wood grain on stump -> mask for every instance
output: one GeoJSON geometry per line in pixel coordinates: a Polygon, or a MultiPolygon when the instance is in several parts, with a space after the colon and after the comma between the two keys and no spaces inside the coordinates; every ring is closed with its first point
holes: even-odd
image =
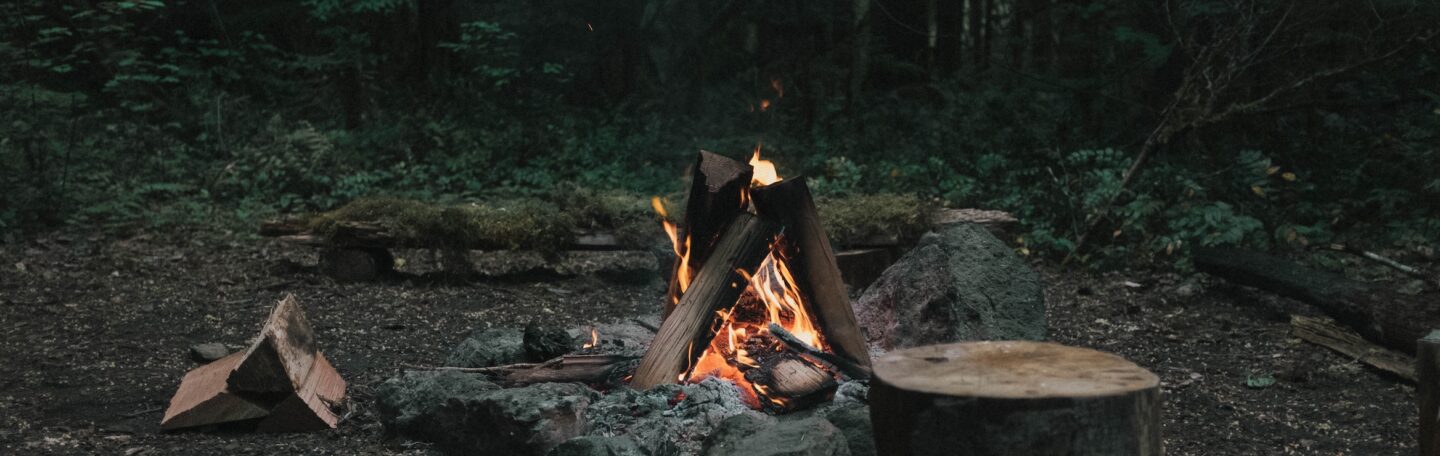
{"type": "Polygon", "coordinates": [[[1043,342],[1003,341],[999,342],[971,342],[911,348],[892,352],[875,359],[870,404],[879,455],[1020,455],[1047,456],[1130,455],[1162,455],[1159,424],[1160,404],[1159,379],[1152,373],[1118,356],[1094,350],[1043,342]]]}
{"type": "Polygon", "coordinates": [[[1417,351],[1415,371],[1418,377],[1418,383],[1416,392],[1419,409],[1419,446],[1421,456],[1440,456],[1440,330],[1433,330],[1425,337],[1417,341],[1417,351]]]}

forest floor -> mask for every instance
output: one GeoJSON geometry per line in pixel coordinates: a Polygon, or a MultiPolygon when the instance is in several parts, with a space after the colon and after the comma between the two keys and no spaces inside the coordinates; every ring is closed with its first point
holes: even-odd
{"type": "MultiPolygon", "coordinates": [[[[458,283],[417,275],[368,284],[337,284],[314,271],[314,251],[244,236],[198,232],[161,232],[116,239],[97,235],[59,234],[0,247],[0,411],[0,454],[430,454],[429,446],[387,438],[373,411],[372,390],[408,365],[435,365],[474,327],[523,324],[533,318],[570,326],[654,313],[663,290],[661,282],[623,284],[584,277],[458,283]],[[187,355],[191,344],[220,341],[237,350],[253,336],[272,304],[286,293],[295,293],[316,329],[319,345],[349,383],[354,404],[337,431],[298,434],[158,433],[160,416],[183,373],[196,366],[187,355]]],[[[1140,271],[1105,273],[1066,271],[1043,263],[1052,340],[1115,352],[1157,373],[1164,383],[1164,440],[1169,455],[1413,455],[1417,430],[1413,388],[1334,352],[1299,341],[1289,334],[1288,314],[1316,312],[1302,304],[1204,277],[1140,271]],[[1246,387],[1250,376],[1272,376],[1278,380],[1266,388],[1246,387]]]]}

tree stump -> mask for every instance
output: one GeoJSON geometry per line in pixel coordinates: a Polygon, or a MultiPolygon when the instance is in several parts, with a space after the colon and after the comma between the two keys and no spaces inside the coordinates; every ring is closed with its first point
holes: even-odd
{"type": "Polygon", "coordinates": [[[999,342],[972,342],[918,347],[891,352],[874,361],[874,379],[869,397],[878,455],[995,455],[1061,456],[1120,455],[1149,456],[1162,454],[1160,431],[1160,393],[1158,376],[1120,357],[1089,349],[1042,342],[1003,341],[999,342]]]}
{"type": "Polygon", "coordinates": [[[1440,456],[1440,423],[1436,423],[1440,418],[1440,330],[1434,330],[1425,337],[1417,341],[1416,372],[1418,377],[1417,398],[1419,409],[1419,437],[1420,455],[1425,456],[1440,456]]]}
{"type": "Polygon", "coordinates": [[[332,278],[342,281],[360,282],[371,281],[394,270],[394,258],[388,250],[383,248],[334,247],[323,249],[320,253],[319,268],[322,273],[332,278]]]}

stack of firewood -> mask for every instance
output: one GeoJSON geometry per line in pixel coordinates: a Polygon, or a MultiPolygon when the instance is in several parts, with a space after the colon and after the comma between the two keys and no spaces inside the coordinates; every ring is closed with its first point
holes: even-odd
{"type": "Polygon", "coordinates": [[[286,295],[271,312],[259,335],[249,348],[192,370],[185,375],[161,422],[162,431],[221,424],[248,426],[262,432],[288,432],[333,429],[339,419],[332,409],[344,401],[346,384],[322,353],[317,350],[313,331],[293,295],[286,295]]]}

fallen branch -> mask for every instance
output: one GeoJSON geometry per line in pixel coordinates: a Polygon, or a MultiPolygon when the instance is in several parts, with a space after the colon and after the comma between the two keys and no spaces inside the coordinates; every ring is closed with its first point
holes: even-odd
{"type": "Polygon", "coordinates": [[[431,367],[407,366],[414,369],[482,374],[493,376],[500,383],[514,385],[555,382],[608,383],[617,378],[618,369],[638,358],[634,356],[616,355],[566,355],[539,363],[520,363],[498,366],[474,368],[445,366],[431,367]]]}
{"type": "Polygon", "coordinates": [[[1359,248],[1349,244],[1331,244],[1328,246],[1331,250],[1343,252],[1358,256],[1381,264],[1400,272],[1433,284],[1440,286],[1440,280],[1415,267],[1406,265],[1389,258],[1370,251],[1359,248]]]}
{"type": "Polygon", "coordinates": [[[810,346],[779,325],[772,322],[769,326],[769,330],[772,335],[787,346],[796,351],[830,365],[850,378],[858,380],[867,380],[873,375],[869,368],[856,363],[834,354],[825,352],[810,346]]]}
{"type": "Polygon", "coordinates": [[[1381,347],[1363,339],[1356,332],[1340,326],[1330,319],[1293,315],[1291,319],[1292,332],[1298,338],[1330,349],[1373,367],[1389,373],[1413,383],[1417,381],[1414,359],[1406,355],[1381,347]]]}

